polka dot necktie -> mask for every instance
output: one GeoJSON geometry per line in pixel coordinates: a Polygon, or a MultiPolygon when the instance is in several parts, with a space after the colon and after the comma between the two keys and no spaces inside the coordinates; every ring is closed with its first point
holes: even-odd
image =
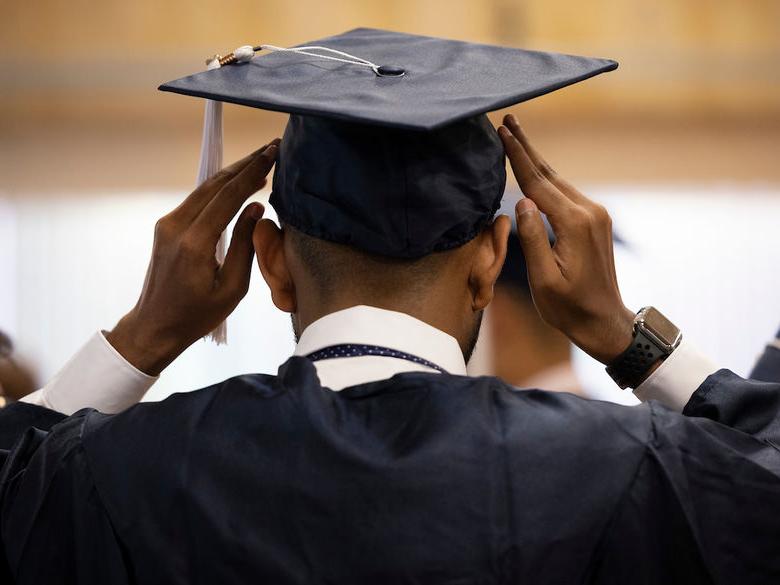
{"type": "Polygon", "coordinates": [[[443,368],[432,362],[414,355],[404,352],[380,346],[361,344],[340,344],[326,347],[310,353],[305,356],[312,361],[316,361],[339,358],[345,358],[367,356],[377,356],[394,358],[412,362],[438,371],[442,373],[447,373],[443,368]]]}

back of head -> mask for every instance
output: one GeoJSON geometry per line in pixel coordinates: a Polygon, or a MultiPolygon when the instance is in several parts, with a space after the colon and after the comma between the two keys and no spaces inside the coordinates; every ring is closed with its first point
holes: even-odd
{"type": "Polygon", "coordinates": [[[331,304],[346,296],[355,298],[362,304],[385,306],[396,303],[425,302],[431,287],[446,278],[448,263],[454,262],[454,251],[436,252],[417,258],[399,258],[367,252],[354,247],[329,241],[306,234],[286,224],[284,229],[301,267],[309,277],[307,285],[313,289],[307,292],[315,294],[325,302],[331,304]]]}
{"type": "Polygon", "coordinates": [[[295,331],[301,333],[310,322],[326,314],[360,304],[407,313],[455,336],[468,354],[484,307],[489,301],[506,245],[491,227],[504,192],[506,177],[503,144],[486,115],[478,115],[427,131],[364,124],[309,116],[291,115],[279,152],[270,200],[284,229],[284,262],[278,262],[279,255],[268,254],[269,240],[256,241],[258,256],[278,308],[294,314],[295,331]]]}

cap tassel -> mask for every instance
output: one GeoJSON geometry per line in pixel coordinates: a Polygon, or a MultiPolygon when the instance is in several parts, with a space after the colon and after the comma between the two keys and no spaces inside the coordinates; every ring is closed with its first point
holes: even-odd
{"type": "MultiPolygon", "coordinates": [[[[203,131],[197,182],[198,186],[222,169],[223,155],[222,103],[218,101],[206,100],[203,131]]],[[[218,345],[227,343],[227,332],[226,321],[222,321],[208,336],[218,345]]],[[[226,232],[222,232],[216,247],[215,254],[217,262],[221,265],[225,258],[226,250],[226,232]]],[[[207,61],[208,69],[215,69],[220,67],[219,57],[216,56],[207,61]]]]}
{"type": "MultiPolygon", "coordinates": [[[[222,102],[211,100],[206,100],[200,158],[197,179],[198,186],[221,170],[223,161],[223,131],[222,116],[223,106],[222,102]]],[[[226,56],[215,55],[206,61],[208,70],[216,69],[227,64],[246,62],[252,58],[255,52],[251,46],[243,46],[226,56]]],[[[227,343],[227,332],[226,321],[222,321],[208,336],[212,340],[219,345],[227,343]]],[[[227,246],[227,231],[221,234],[215,250],[215,258],[220,265],[224,262],[227,246]]]]}

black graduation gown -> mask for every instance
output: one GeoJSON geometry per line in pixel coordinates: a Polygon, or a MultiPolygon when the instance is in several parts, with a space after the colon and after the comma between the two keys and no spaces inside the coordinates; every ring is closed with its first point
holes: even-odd
{"type": "Polygon", "coordinates": [[[684,417],[652,402],[635,408],[584,400],[568,394],[515,390],[495,379],[412,373],[335,392],[321,388],[312,362],[295,356],[280,368],[279,376],[245,375],[205,389],[137,406],[113,417],[85,409],[48,431],[28,430],[17,443],[0,476],[0,533],[9,568],[17,584],[242,583],[299,584],[467,583],[780,584],[780,385],[743,380],[724,369],[708,378],[687,404],[684,417]]]}

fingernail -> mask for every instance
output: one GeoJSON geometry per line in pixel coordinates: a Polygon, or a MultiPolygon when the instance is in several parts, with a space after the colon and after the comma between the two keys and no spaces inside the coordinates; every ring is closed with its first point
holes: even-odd
{"type": "Polygon", "coordinates": [[[262,220],[264,210],[262,206],[257,203],[253,203],[250,207],[250,212],[249,210],[250,217],[256,221],[262,220]]]}
{"type": "Polygon", "coordinates": [[[519,123],[513,113],[508,116],[508,121],[509,123],[512,127],[519,128],[519,123]]]}
{"type": "Polygon", "coordinates": [[[277,144],[272,144],[265,150],[265,154],[270,157],[271,157],[275,156],[278,150],[278,148],[277,144]]]}
{"type": "Polygon", "coordinates": [[[518,217],[522,216],[527,214],[536,212],[538,209],[534,202],[526,197],[524,197],[517,203],[516,208],[516,213],[518,217]]]}
{"type": "Polygon", "coordinates": [[[506,137],[510,137],[511,135],[510,131],[504,126],[500,126],[498,130],[499,134],[506,137]]]}

